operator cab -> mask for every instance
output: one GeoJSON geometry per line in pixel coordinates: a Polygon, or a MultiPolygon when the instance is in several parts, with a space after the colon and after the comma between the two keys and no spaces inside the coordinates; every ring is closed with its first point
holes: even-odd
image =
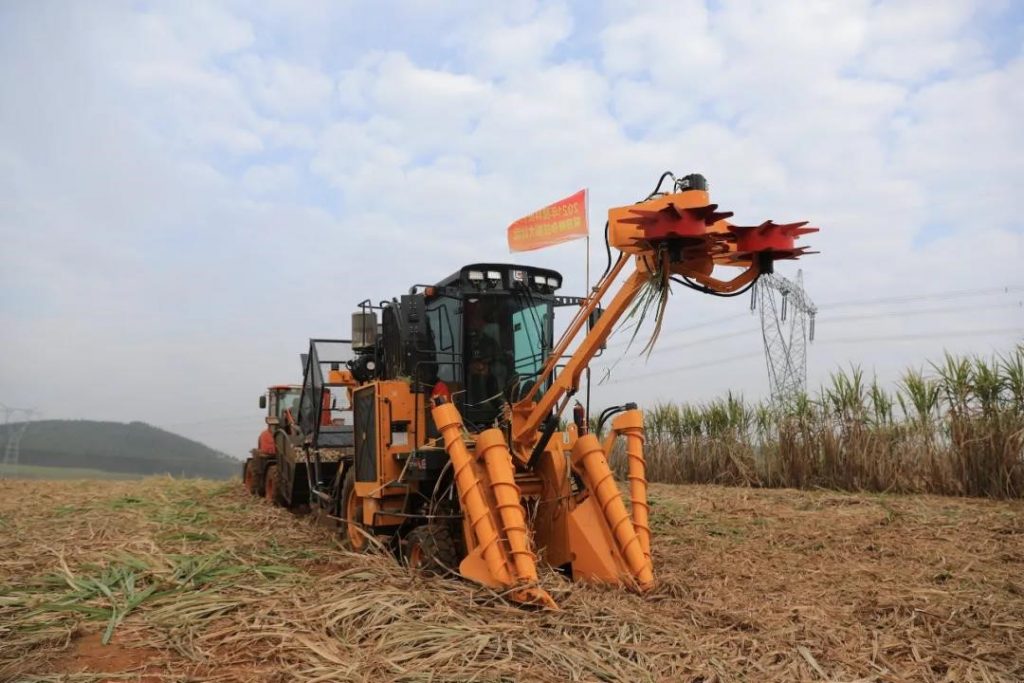
{"type": "Polygon", "coordinates": [[[462,391],[461,409],[466,420],[479,425],[492,423],[499,415],[502,405],[507,401],[515,401],[529,390],[543,367],[553,343],[553,313],[554,293],[561,285],[562,278],[557,272],[545,269],[503,264],[474,264],[461,269],[435,286],[435,296],[427,298],[425,309],[434,347],[438,351],[437,380],[442,384],[435,389],[453,394],[462,391]],[[451,358],[453,362],[441,362],[441,358],[451,358]]]}
{"type": "Polygon", "coordinates": [[[295,386],[279,385],[270,387],[265,395],[261,396],[259,404],[261,409],[267,409],[267,417],[268,425],[273,419],[275,424],[283,423],[285,413],[291,411],[292,417],[296,415],[302,388],[295,386]]]}
{"type": "Polygon", "coordinates": [[[352,364],[353,374],[363,382],[375,377],[386,379],[408,378],[416,393],[448,395],[455,402],[468,425],[480,427],[491,425],[500,417],[503,403],[518,400],[530,389],[542,369],[553,345],[553,312],[556,291],[562,284],[562,276],[553,270],[519,265],[485,263],[468,265],[434,285],[416,285],[408,294],[377,307],[363,302],[363,312],[353,316],[353,339],[361,338],[360,357],[352,364]],[[377,317],[356,319],[374,309],[382,311],[381,338],[372,331],[377,317]],[[363,370],[371,364],[375,371],[363,370]]]}

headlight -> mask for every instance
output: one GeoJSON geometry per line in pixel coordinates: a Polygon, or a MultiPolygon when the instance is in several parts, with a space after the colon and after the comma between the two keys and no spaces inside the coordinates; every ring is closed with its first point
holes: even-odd
{"type": "Polygon", "coordinates": [[[490,280],[496,280],[501,281],[501,273],[498,271],[487,271],[487,278],[490,280]]]}
{"type": "Polygon", "coordinates": [[[467,275],[467,279],[471,281],[482,281],[484,278],[484,273],[481,271],[468,271],[467,275]]]}
{"type": "Polygon", "coordinates": [[[547,280],[548,287],[549,286],[556,289],[560,287],[561,281],[557,278],[549,277],[547,280]]]}

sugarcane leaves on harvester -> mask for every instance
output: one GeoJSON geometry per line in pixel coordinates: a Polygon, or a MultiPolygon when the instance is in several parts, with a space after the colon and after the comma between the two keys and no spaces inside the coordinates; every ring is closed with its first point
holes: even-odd
{"type": "Polygon", "coordinates": [[[651,259],[644,258],[649,270],[649,275],[625,317],[624,324],[632,320],[633,330],[626,351],[628,353],[642,326],[653,313],[654,319],[654,327],[650,337],[641,351],[641,355],[649,357],[661,332],[670,290],[669,256],[667,250],[662,249],[651,259]]]}

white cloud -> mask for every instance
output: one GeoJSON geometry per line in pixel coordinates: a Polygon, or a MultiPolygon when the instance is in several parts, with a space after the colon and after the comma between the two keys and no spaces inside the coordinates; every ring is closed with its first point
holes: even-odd
{"type": "Polygon", "coordinates": [[[280,195],[288,196],[296,191],[298,183],[298,175],[293,166],[282,164],[252,166],[246,169],[242,177],[242,184],[248,192],[254,195],[280,195]]]}
{"type": "MultiPolygon", "coordinates": [[[[381,144],[402,144],[411,156],[441,153],[458,144],[458,139],[469,131],[493,100],[493,86],[489,83],[470,75],[419,67],[413,64],[406,55],[399,53],[375,53],[341,75],[339,92],[342,109],[353,116],[371,114],[371,121],[360,124],[381,144]]],[[[357,144],[374,144],[367,139],[357,144]]]]}
{"type": "Polygon", "coordinates": [[[985,49],[979,36],[970,35],[964,30],[967,23],[980,9],[979,4],[969,0],[935,3],[919,0],[902,0],[894,2],[878,3],[871,7],[867,16],[871,41],[864,47],[862,71],[869,74],[904,81],[917,81],[942,72],[956,73],[975,69],[985,64],[985,49]]]}
{"type": "Polygon", "coordinates": [[[573,25],[572,16],[567,8],[562,4],[510,3],[506,4],[480,4],[463,19],[444,41],[461,52],[466,63],[475,72],[494,77],[510,77],[524,71],[536,69],[547,60],[555,48],[570,35],[573,25]]]}
{"type": "Polygon", "coordinates": [[[306,114],[322,113],[334,89],[334,82],[325,74],[316,68],[279,59],[266,59],[248,53],[238,61],[237,69],[245,81],[245,90],[254,101],[271,114],[286,118],[292,118],[306,114]]]}
{"type": "Polygon", "coordinates": [[[958,77],[921,87],[911,98],[905,112],[906,118],[894,137],[893,162],[899,170],[927,187],[929,198],[929,221],[968,231],[979,222],[1000,227],[1020,229],[1018,179],[1024,177],[1024,131],[1019,124],[1024,111],[1024,97],[1019,86],[1024,80],[1024,59],[1017,58],[1000,69],[958,77]]]}
{"type": "MultiPolygon", "coordinates": [[[[742,222],[809,218],[823,229],[807,241],[824,252],[802,263],[812,297],[821,302],[1016,284],[1024,241],[1014,209],[1024,155],[1021,57],[1000,63],[979,36],[971,3],[706,3],[695,1],[672,5],[612,3],[603,15],[559,5],[399,7],[391,18],[320,3],[302,17],[275,7],[227,5],[132,7],[31,5],[0,10],[0,287],[18,296],[0,301],[0,387],[54,415],[148,420],[172,425],[239,454],[259,430],[251,399],[264,383],[293,380],[306,337],[345,335],[348,312],[359,299],[388,297],[475,260],[519,259],[563,270],[569,295],[584,290],[581,243],[510,257],[503,244],[505,224],[540,205],[588,185],[596,236],[607,208],[645,196],[661,170],[706,172],[716,200],[742,222]],[[370,39],[364,27],[391,23],[409,45],[370,39]],[[203,418],[244,417],[230,430],[203,418]],[[73,366],[52,370],[57,358],[74,358],[73,366]]],[[[970,311],[831,323],[824,307],[811,372],[819,379],[838,362],[859,361],[888,375],[948,345],[981,352],[1012,341],[1009,335],[856,345],[843,338],[1024,326],[1024,315],[992,296],[970,311]]],[[[766,387],[760,358],[715,365],[721,358],[758,351],[755,320],[740,316],[735,324],[751,334],[654,354],[645,373],[686,364],[703,368],[598,390],[600,400],[708,397],[730,388],[761,395],[766,387]]],[[[742,312],[748,303],[681,294],[671,303],[669,330],[742,312]]],[[[694,340],[731,328],[711,324],[705,332],[668,333],[667,340],[694,340]]],[[[603,265],[603,246],[594,240],[595,272],[603,265]]]]}
{"type": "Polygon", "coordinates": [[[702,0],[688,0],[684,2],[663,5],[635,3],[627,9],[616,3],[618,11],[612,14],[610,25],[601,33],[604,46],[603,61],[607,72],[614,76],[650,74],[660,82],[693,82],[701,80],[700,76],[721,67],[727,52],[720,40],[710,32],[710,13],[702,0]]]}

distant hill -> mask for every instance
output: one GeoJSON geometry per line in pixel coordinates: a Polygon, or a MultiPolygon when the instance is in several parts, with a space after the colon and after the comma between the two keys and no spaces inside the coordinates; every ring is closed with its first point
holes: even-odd
{"type": "MultiPolygon", "coordinates": [[[[141,422],[122,423],[81,420],[39,420],[29,424],[20,441],[20,464],[29,466],[83,468],[109,472],[148,475],[167,473],[176,476],[223,479],[240,473],[241,464],[238,460],[195,441],[141,422]]],[[[8,431],[20,428],[21,423],[13,423],[5,428],[0,424],[0,454],[7,441],[8,431]]]]}

